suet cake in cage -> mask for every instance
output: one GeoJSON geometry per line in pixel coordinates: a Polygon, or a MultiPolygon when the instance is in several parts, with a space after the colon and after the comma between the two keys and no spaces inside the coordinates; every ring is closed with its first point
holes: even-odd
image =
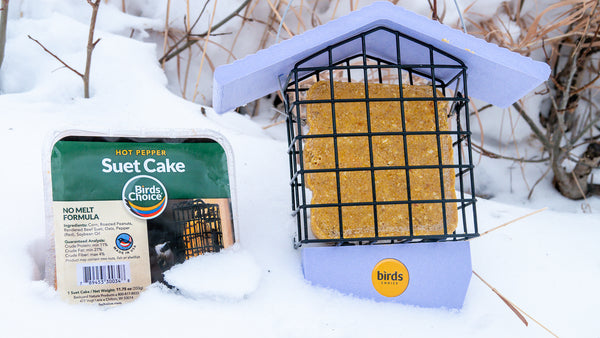
{"type": "MultiPolygon", "coordinates": [[[[325,172],[306,173],[306,183],[313,195],[311,204],[359,203],[387,202],[376,206],[378,227],[375,223],[373,206],[368,205],[345,205],[340,208],[344,227],[344,238],[387,236],[438,235],[455,232],[458,216],[456,202],[444,202],[443,199],[456,200],[454,170],[450,168],[438,169],[440,153],[442,165],[451,165],[453,161],[452,138],[447,134],[438,135],[436,131],[449,131],[447,115],[448,105],[445,100],[434,104],[431,86],[404,85],[401,89],[396,85],[374,83],[369,85],[368,95],[365,95],[365,85],[361,83],[334,82],[333,99],[329,81],[320,81],[310,87],[307,96],[308,101],[317,100],[372,99],[397,99],[401,96],[409,98],[432,98],[428,100],[406,102],[402,110],[398,100],[371,102],[367,113],[366,103],[361,101],[335,103],[335,128],[338,135],[361,134],[365,136],[333,136],[332,103],[307,104],[307,115],[308,135],[316,137],[306,139],[304,150],[304,165],[307,170],[330,170],[325,172]],[[338,190],[336,174],[332,169],[336,168],[336,161],[339,168],[355,170],[340,172],[338,190]],[[404,137],[402,131],[424,133],[404,137]],[[408,200],[429,201],[425,203],[406,204],[408,200]],[[440,174],[443,174],[443,189],[440,189],[440,174]],[[409,165],[420,169],[408,169],[409,165]],[[410,192],[406,187],[410,180],[410,192]],[[409,156],[404,157],[404,148],[409,156]],[[375,134],[369,138],[369,132],[375,134]]],[[[339,209],[335,207],[314,207],[311,213],[311,229],[317,238],[339,238],[339,209]]],[[[438,91],[435,96],[442,97],[442,92],[438,91]]]]}

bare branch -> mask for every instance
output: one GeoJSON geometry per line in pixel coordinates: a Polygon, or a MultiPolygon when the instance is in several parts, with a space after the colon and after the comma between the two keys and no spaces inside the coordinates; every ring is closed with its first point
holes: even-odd
{"type": "Polygon", "coordinates": [[[70,66],[57,56],[50,51],[41,43],[40,42],[29,35],[27,37],[35,42],[49,54],[62,64],[67,68],[75,73],[79,76],[83,78],[84,75],[70,66]]]}
{"type": "Polygon", "coordinates": [[[472,146],[475,151],[481,154],[490,158],[497,159],[503,159],[510,160],[515,162],[524,163],[537,163],[546,162],[550,159],[548,157],[539,159],[534,159],[518,158],[502,155],[489,151],[478,145],[472,142],[472,146]]]}
{"type": "MultiPolygon", "coordinates": [[[[233,51],[233,50],[236,45],[238,38],[240,34],[243,30],[246,23],[250,21],[251,19],[249,21],[246,17],[248,13],[250,8],[251,7],[247,6],[243,15],[238,14],[235,16],[242,18],[242,22],[240,26],[237,30],[236,34],[231,45],[231,51],[233,51]]],[[[227,59],[226,63],[230,63],[231,54],[227,59]]],[[[299,20],[300,23],[303,20],[299,20]]]]}
{"type": "Polygon", "coordinates": [[[438,15],[438,11],[437,0],[428,0],[428,2],[431,12],[432,12],[431,19],[437,21],[441,21],[438,15]]]}
{"type": "MultiPolygon", "coordinates": [[[[570,155],[574,149],[587,143],[593,143],[598,137],[600,117],[595,103],[599,93],[597,83],[600,79],[598,62],[594,55],[600,51],[600,2],[596,0],[566,0],[550,5],[533,17],[526,15],[521,11],[525,0],[516,0],[512,2],[505,2],[501,9],[520,29],[518,35],[511,34],[509,26],[503,21],[496,18],[487,18],[479,22],[470,21],[486,39],[523,54],[529,54],[540,47],[552,69],[552,73],[545,90],[536,94],[547,96],[548,104],[542,104],[542,110],[539,114],[539,124],[534,123],[531,117],[538,114],[527,114],[520,103],[514,103],[514,107],[541,143],[543,148],[542,153],[547,153],[549,164],[548,170],[534,185],[529,194],[531,196],[536,185],[552,170],[554,186],[561,194],[569,198],[578,199],[596,189],[589,181],[590,167],[599,167],[594,156],[594,160],[584,158],[572,159],[570,155]],[[581,174],[564,166],[565,161],[573,161],[581,174]],[[587,115],[581,111],[584,103],[587,107],[587,115]]],[[[524,159],[508,157],[492,153],[481,147],[474,145],[473,149],[487,156],[507,159],[524,163],[524,159]]]]}
{"type": "Polygon", "coordinates": [[[530,315],[521,309],[515,304],[509,300],[473,270],[473,274],[485,284],[489,288],[497,295],[501,298],[501,299],[519,318],[527,327],[528,324],[523,315],[526,316],[541,327],[546,331],[555,337],[559,337],[555,333],[550,330],[540,322],[535,319],[530,315]]]}
{"type": "Polygon", "coordinates": [[[93,8],[88,38],[86,63],[85,70],[83,74],[70,66],[60,58],[53,53],[49,50],[41,43],[37,40],[28,35],[28,38],[35,42],[49,54],[52,56],[67,68],[82,78],[84,86],[84,97],[89,99],[89,78],[91,63],[91,58],[93,50],[100,39],[97,39],[94,43],[94,32],[97,14],[97,13],[101,0],[86,0],[93,8]]]}
{"type": "MultiPolygon", "coordinates": [[[[169,34],[169,29],[170,29],[169,25],[169,21],[170,11],[171,0],[167,0],[167,5],[165,19],[164,39],[163,42],[163,54],[166,52],[169,34]]],[[[164,70],[164,62],[161,62],[161,66],[164,70]]]]}
{"type": "Polygon", "coordinates": [[[536,214],[544,211],[548,209],[548,207],[545,207],[527,214],[516,218],[512,220],[495,227],[484,232],[480,234],[479,238],[491,232],[499,229],[516,222],[528,217],[532,216],[536,214]]]}
{"type": "Polygon", "coordinates": [[[7,20],[8,4],[9,0],[1,0],[0,3],[0,68],[3,61],[6,40],[7,20]]]}
{"type": "MultiPolygon", "coordinates": [[[[294,35],[293,34],[289,29],[283,20],[283,18],[279,13],[278,8],[279,10],[280,3],[278,3],[277,8],[270,0],[266,0],[270,7],[273,12],[277,18],[280,24],[288,34],[290,37],[294,35]]],[[[339,0],[334,9],[334,12],[332,16],[332,21],[335,16],[335,11],[336,11],[339,0]]]]}
{"type": "Polygon", "coordinates": [[[552,168],[553,167],[549,166],[548,167],[542,176],[540,176],[536,182],[532,186],[528,195],[528,201],[533,195],[533,193],[536,187],[539,183],[543,181],[543,180],[551,170],[552,168]]]}
{"type": "Polygon", "coordinates": [[[195,101],[195,99],[198,93],[197,89],[198,89],[199,84],[200,80],[200,76],[202,72],[204,61],[207,59],[206,54],[206,49],[208,44],[210,33],[212,29],[213,25],[213,20],[215,16],[216,10],[217,2],[215,1],[213,8],[209,25],[209,30],[208,30],[205,38],[204,45],[202,48],[202,55],[199,69],[195,86],[194,93],[191,101],[195,101]]]}
{"type": "MultiPolygon", "coordinates": [[[[169,60],[165,60],[165,56],[172,52],[178,45],[187,39],[189,43],[189,38],[191,35],[192,30],[193,30],[201,17],[205,11],[207,6],[210,1],[206,1],[200,13],[197,17],[193,24],[189,26],[184,35],[177,41],[166,51],[164,55],[159,61],[162,65],[163,63],[169,60]]],[[[179,54],[178,52],[177,55],[179,54]]]]}
{"type": "MultiPolygon", "coordinates": [[[[183,37],[187,40],[185,44],[179,48],[173,51],[171,51],[166,54],[159,59],[159,63],[167,62],[168,61],[179,54],[186,49],[190,47],[195,44],[197,40],[186,39],[190,34],[191,30],[183,37]]],[[[242,4],[226,17],[222,20],[210,28],[210,31],[214,31],[219,28],[233,18],[237,16],[240,11],[251,1],[249,0],[245,0],[242,4]]],[[[208,31],[197,35],[199,37],[205,37],[210,32],[208,31]]],[[[179,41],[176,45],[180,43],[179,41]]]]}
{"type": "Polygon", "coordinates": [[[92,13],[89,30],[87,47],[87,51],[85,71],[83,76],[84,88],[84,97],[89,99],[89,83],[91,63],[92,53],[96,45],[100,40],[100,38],[94,42],[94,33],[97,15],[97,14],[101,0],[97,0],[93,1],[92,0],[88,0],[88,2],[92,7],[92,13]]]}
{"type": "Polygon", "coordinates": [[[518,103],[514,103],[513,106],[529,126],[532,130],[537,138],[543,144],[546,149],[551,149],[552,147],[549,140],[548,139],[537,126],[535,123],[518,103]]]}
{"type": "Polygon", "coordinates": [[[599,122],[600,122],[600,114],[593,119],[593,120],[586,124],[584,128],[575,136],[572,139],[569,143],[569,147],[574,147],[578,140],[582,138],[585,134],[587,132],[599,122]]]}
{"type": "Polygon", "coordinates": [[[523,315],[511,301],[509,300],[493,287],[473,270],[473,274],[477,277],[501,299],[511,310],[523,323],[525,326],[529,326],[527,321],[523,315]]]}

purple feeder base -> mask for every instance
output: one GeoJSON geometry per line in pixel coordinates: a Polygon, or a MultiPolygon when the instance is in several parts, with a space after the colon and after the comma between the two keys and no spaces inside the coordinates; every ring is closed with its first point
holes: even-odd
{"type": "Polygon", "coordinates": [[[462,308],[472,273],[469,241],[452,241],[427,243],[355,246],[319,247],[302,247],[302,264],[305,279],[316,285],[334,289],[346,294],[387,302],[395,302],[426,307],[462,308]],[[400,261],[405,268],[403,272],[388,265],[382,269],[376,269],[377,265],[384,260],[400,261]],[[392,296],[386,296],[379,292],[383,287],[383,292],[391,292],[392,296]],[[398,290],[401,294],[394,296],[394,287],[398,290]],[[401,293],[403,287],[407,288],[401,293]]]}

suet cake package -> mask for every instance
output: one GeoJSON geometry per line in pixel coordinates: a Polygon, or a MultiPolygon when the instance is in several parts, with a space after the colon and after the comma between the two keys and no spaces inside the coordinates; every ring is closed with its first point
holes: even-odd
{"type": "Polygon", "coordinates": [[[49,156],[49,168],[46,172],[46,182],[51,188],[47,189],[48,230],[50,245],[53,249],[47,265],[46,278],[55,286],[62,298],[73,303],[95,303],[101,305],[116,305],[134,300],[150,283],[159,282],[172,287],[163,278],[164,272],[192,257],[221,250],[234,244],[235,238],[232,197],[231,152],[225,138],[209,131],[204,135],[182,133],[181,137],[136,137],[105,135],[81,132],[71,132],[58,136],[53,143],[49,156]]]}

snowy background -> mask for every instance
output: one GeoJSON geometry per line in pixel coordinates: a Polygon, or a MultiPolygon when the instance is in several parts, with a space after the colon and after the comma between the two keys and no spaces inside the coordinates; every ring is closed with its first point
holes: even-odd
{"type": "MultiPolygon", "coordinates": [[[[14,0],[10,2],[6,52],[0,71],[0,139],[3,159],[0,166],[1,187],[3,191],[0,256],[4,262],[0,282],[0,337],[102,337],[112,333],[146,337],[212,336],[235,337],[369,337],[373,336],[478,337],[545,337],[552,336],[532,319],[526,327],[489,288],[473,275],[462,310],[434,309],[364,300],[308,284],[302,276],[299,250],[292,249],[295,221],[291,218],[285,133],[282,126],[267,128],[275,114],[267,109],[253,118],[232,112],[217,116],[210,108],[211,71],[201,73],[196,101],[189,100],[193,95],[198,63],[188,90],[183,93],[175,62],[169,62],[163,70],[157,60],[163,53],[162,36],[166,11],[166,1],[126,0],[126,13],[122,13],[122,1],[102,1],[95,36],[101,39],[93,54],[90,99],[84,99],[81,80],[26,36],[31,35],[76,69],[83,70],[91,7],[84,0],[14,0]],[[172,280],[179,282],[180,294],[156,284],[149,287],[136,302],[113,308],[65,304],[42,278],[47,255],[44,169],[49,159],[49,151],[55,132],[74,129],[114,134],[174,134],[177,129],[199,134],[208,129],[225,134],[233,149],[236,188],[239,243],[222,253],[198,257],[172,270],[172,280]]],[[[600,237],[600,198],[572,202],[561,197],[551,186],[551,177],[546,177],[536,188],[531,199],[527,199],[530,188],[545,171],[544,165],[523,165],[476,155],[479,223],[482,232],[547,206],[546,210],[471,241],[473,270],[521,309],[560,337],[600,337],[600,290],[600,256],[597,242],[600,237]]],[[[532,154],[536,148],[528,129],[515,112],[489,108],[480,114],[481,131],[475,122],[474,141],[484,134],[486,147],[510,156],[532,154]]],[[[257,22],[247,23],[233,50],[236,59],[254,51],[264,28],[257,22]]],[[[350,11],[348,3],[342,0],[337,7],[322,4],[316,11],[321,23],[350,11]]],[[[173,27],[182,27],[186,1],[171,1],[170,17],[173,27]]],[[[470,10],[491,16],[500,1],[480,1],[470,10]]],[[[218,1],[216,20],[230,13],[241,1],[218,1]]],[[[428,5],[399,1],[401,5],[427,15],[428,5]]],[[[214,54],[214,66],[232,61],[225,51],[214,54]]],[[[268,2],[258,1],[253,16],[268,13],[268,2]]],[[[233,19],[218,32],[234,32],[241,23],[233,19]]],[[[448,6],[445,23],[458,24],[457,16],[448,6]]],[[[526,99],[527,107],[536,114],[537,96],[526,99]]],[[[224,45],[231,46],[232,34],[214,38],[224,45]]],[[[208,28],[209,14],[198,23],[198,32],[208,28]]],[[[191,0],[193,13],[199,13],[204,2],[191,0]]],[[[273,44],[275,36],[273,31],[265,45],[273,44]]],[[[464,9],[471,2],[458,1],[464,9]]],[[[360,1],[358,7],[364,6],[371,1],[360,1]]]]}

